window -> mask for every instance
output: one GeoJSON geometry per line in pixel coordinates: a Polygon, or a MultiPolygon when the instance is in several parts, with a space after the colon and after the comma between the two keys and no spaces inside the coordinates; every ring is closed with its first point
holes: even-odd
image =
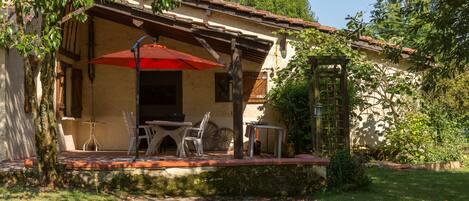
{"type": "Polygon", "coordinates": [[[57,116],[62,117],[69,117],[80,118],[82,111],[82,83],[83,79],[82,74],[82,70],[73,68],[72,65],[61,61],[57,68],[56,94],[56,110],[57,116]]]}
{"type": "Polygon", "coordinates": [[[215,102],[228,102],[232,101],[232,84],[231,77],[226,73],[215,73],[215,102]]]}
{"type": "MultiPolygon", "coordinates": [[[[267,72],[243,72],[243,89],[244,101],[248,103],[263,103],[266,101],[267,87],[267,72]]],[[[231,77],[226,73],[215,73],[215,102],[228,102],[232,101],[232,84],[231,77]]]]}

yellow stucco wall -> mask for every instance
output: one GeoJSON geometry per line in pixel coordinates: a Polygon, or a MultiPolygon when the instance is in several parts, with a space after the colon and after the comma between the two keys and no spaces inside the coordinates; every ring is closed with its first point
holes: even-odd
{"type": "MultiPolygon", "coordinates": [[[[121,112],[126,111],[135,111],[135,75],[133,70],[114,66],[96,65],[96,78],[94,84],[94,93],[95,115],[96,120],[104,124],[98,124],[96,131],[98,140],[102,145],[103,150],[123,150],[127,149],[129,137],[126,131],[121,112]]],[[[215,103],[215,93],[214,78],[215,72],[225,72],[222,69],[202,71],[182,71],[183,97],[183,112],[186,116],[186,121],[196,122],[200,121],[204,113],[208,111],[212,112],[211,120],[221,128],[225,127],[232,128],[232,103],[215,103]]],[[[121,50],[129,49],[135,41],[144,34],[139,30],[98,18],[94,18],[95,24],[95,56],[99,56],[104,54],[121,50]]],[[[90,107],[91,97],[90,83],[86,75],[87,69],[86,57],[82,56],[82,61],[74,63],[74,67],[83,69],[83,106],[82,119],[62,120],[62,125],[65,135],[73,135],[76,148],[81,148],[89,135],[89,126],[82,122],[90,120],[90,107]]],[[[204,48],[191,45],[167,38],[161,37],[159,43],[169,48],[188,53],[207,59],[213,60],[209,54],[204,48]]],[[[264,112],[258,108],[263,105],[255,104],[245,105],[244,116],[245,122],[263,119],[271,120],[275,118],[263,117],[264,112]]],[[[80,45],[81,55],[87,55],[87,31],[85,25],[80,25],[80,45]]],[[[256,72],[263,71],[263,64],[242,60],[243,70],[256,72]]],[[[229,62],[229,56],[222,54],[225,60],[229,62]]]]}
{"type": "MultiPolygon", "coordinates": [[[[1,49],[0,55],[0,158],[14,159],[34,156],[34,129],[30,115],[24,114],[23,109],[24,100],[22,58],[13,52],[8,52],[1,49]]],[[[122,119],[121,111],[135,111],[135,79],[133,70],[109,66],[97,65],[94,94],[95,116],[96,120],[103,123],[97,126],[97,136],[102,145],[103,150],[126,150],[129,138],[122,119]]],[[[287,54],[285,58],[280,55],[276,36],[271,33],[277,29],[228,15],[214,12],[207,17],[205,12],[191,7],[181,6],[170,13],[200,21],[206,18],[210,24],[223,26],[229,29],[241,31],[246,34],[256,35],[257,37],[273,41],[274,45],[263,63],[257,63],[246,61],[242,63],[244,71],[265,71],[269,74],[268,89],[273,87],[272,77],[278,69],[286,66],[289,60],[295,53],[291,46],[287,45],[287,54]]],[[[232,103],[214,103],[214,73],[222,70],[198,71],[186,71],[182,72],[183,90],[183,111],[186,115],[186,121],[198,122],[206,111],[212,111],[212,120],[220,127],[232,127],[232,103]]],[[[79,31],[79,50],[82,60],[77,62],[62,56],[58,59],[66,61],[83,70],[83,116],[79,119],[73,119],[67,118],[59,121],[64,134],[72,138],[76,148],[80,149],[89,136],[89,127],[82,122],[90,120],[90,108],[91,96],[90,83],[87,77],[87,38],[88,32],[86,24],[80,24],[79,31]]],[[[128,49],[144,32],[95,17],[96,35],[96,56],[111,52],[128,49]]],[[[368,115],[376,111],[381,114],[385,112],[382,108],[376,107],[363,114],[364,120],[352,129],[353,143],[374,145],[385,137],[375,135],[372,130],[362,131],[357,127],[372,126],[378,122],[372,120],[367,122],[368,115]]],[[[273,124],[278,124],[276,114],[270,109],[262,110],[260,104],[250,104],[245,106],[243,115],[245,122],[260,120],[273,124]]],[[[174,49],[208,59],[213,60],[205,49],[162,37],[160,43],[174,49]]],[[[407,69],[411,64],[403,63],[398,65],[389,63],[381,55],[366,51],[369,57],[374,63],[389,66],[393,69],[407,69]]],[[[221,54],[225,61],[231,60],[227,54],[221,54]]],[[[60,137],[59,141],[63,148],[64,138],[60,137]]]]}
{"type": "MultiPolygon", "coordinates": [[[[98,139],[103,146],[103,150],[127,150],[129,137],[125,129],[121,113],[123,111],[135,111],[135,78],[133,70],[111,66],[97,65],[94,92],[95,116],[96,120],[103,123],[98,125],[96,130],[98,139]]],[[[263,71],[268,72],[269,78],[268,85],[269,89],[273,87],[272,77],[278,69],[285,67],[295,52],[291,45],[287,45],[287,56],[281,57],[276,37],[273,33],[277,29],[221,13],[213,12],[208,17],[205,12],[191,7],[182,6],[168,13],[202,22],[204,18],[212,25],[223,26],[228,29],[241,31],[246,34],[255,35],[260,38],[273,41],[274,45],[263,63],[256,63],[244,60],[242,64],[244,71],[252,71],[256,72],[263,71]]],[[[214,72],[225,72],[221,70],[195,71],[183,71],[182,75],[183,91],[183,111],[186,115],[186,121],[198,122],[206,111],[212,111],[211,121],[215,122],[218,126],[232,128],[232,103],[214,103],[214,72]]],[[[137,39],[144,34],[142,31],[95,17],[95,56],[130,48],[137,39]]],[[[77,149],[81,147],[89,135],[89,127],[82,122],[90,120],[90,81],[86,78],[87,32],[87,25],[80,25],[80,49],[82,60],[75,63],[74,67],[83,69],[84,76],[83,89],[83,114],[81,119],[75,120],[63,120],[62,124],[65,135],[72,135],[77,149]]],[[[245,122],[261,120],[279,126],[275,112],[269,108],[263,109],[261,104],[247,104],[244,109],[243,117],[245,122]]],[[[213,60],[204,48],[191,45],[167,38],[161,37],[159,43],[165,45],[169,48],[188,53],[207,59],[213,60]]],[[[364,144],[371,144],[383,139],[379,136],[373,135],[373,132],[365,133],[357,127],[362,127],[367,122],[359,122],[356,127],[352,128],[352,134],[353,142],[364,144]]],[[[373,62],[398,68],[407,68],[408,64],[395,65],[385,61],[381,55],[367,51],[368,56],[373,62]]],[[[225,61],[230,61],[229,55],[221,54],[225,61]]],[[[384,112],[381,108],[372,108],[381,112],[384,112]]]]}

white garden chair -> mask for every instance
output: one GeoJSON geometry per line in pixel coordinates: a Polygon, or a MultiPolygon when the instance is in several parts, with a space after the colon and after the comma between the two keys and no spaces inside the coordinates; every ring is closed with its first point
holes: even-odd
{"type": "MultiPolygon", "coordinates": [[[[132,112],[129,112],[123,111],[123,117],[125,124],[126,125],[130,140],[129,139],[128,155],[133,151],[135,151],[135,147],[136,143],[135,142],[136,138],[135,125],[135,120],[134,116],[132,112]]],[[[140,125],[139,128],[143,128],[145,131],[145,135],[139,135],[138,138],[138,145],[139,145],[142,139],[146,139],[149,145],[154,134],[156,134],[154,128],[153,130],[150,126],[144,125],[140,125]]]]}
{"type": "Polygon", "coordinates": [[[179,150],[183,153],[185,153],[185,148],[187,148],[187,146],[186,142],[191,142],[194,144],[196,151],[196,155],[199,156],[203,156],[203,144],[202,139],[204,132],[206,126],[209,120],[210,116],[210,112],[207,112],[204,116],[202,121],[199,126],[200,127],[190,127],[185,129],[184,132],[183,136],[181,150],[179,150]],[[197,133],[195,136],[191,136],[192,131],[197,131],[197,133]]]}

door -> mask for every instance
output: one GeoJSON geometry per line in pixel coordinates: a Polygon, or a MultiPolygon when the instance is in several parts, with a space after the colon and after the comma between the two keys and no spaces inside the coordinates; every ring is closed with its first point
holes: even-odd
{"type": "Polygon", "coordinates": [[[141,78],[140,107],[140,116],[141,122],[143,125],[146,121],[153,120],[168,120],[168,116],[175,113],[182,114],[182,71],[143,71],[141,78]]]}

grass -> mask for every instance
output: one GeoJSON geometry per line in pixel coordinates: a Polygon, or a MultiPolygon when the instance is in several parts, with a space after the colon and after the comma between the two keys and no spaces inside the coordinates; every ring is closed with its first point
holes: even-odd
{"type": "Polygon", "coordinates": [[[457,170],[436,172],[420,170],[402,170],[398,171],[378,168],[373,168],[368,170],[369,175],[372,177],[373,183],[368,189],[360,191],[348,192],[327,192],[320,195],[316,199],[325,201],[344,200],[380,200],[384,201],[389,200],[463,200],[469,200],[469,167],[457,170]]]}
{"type": "MultiPolygon", "coordinates": [[[[368,170],[369,175],[372,177],[373,183],[368,189],[360,191],[346,192],[328,192],[320,193],[316,196],[314,196],[314,200],[334,201],[335,200],[436,200],[469,200],[469,166],[463,169],[451,171],[435,172],[419,170],[402,170],[398,171],[378,168],[373,168],[368,170]]],[[[0,200],[94,200],[98,201],[111,200],[118,200],[119,198],[115,196],[107,194],[77,191],[78,190],[61,190],[50,192],[43,192],[35,189],[24,187],[4,188],[0,186],[0,200]]]]}
{"type": "Polygon", "coordinates": [[[44,191],[40,191],[39,189],[35,188],[22,187],[16,186],[17,187],[7,188],[0,187],[0,200],[38,200],[36,201],[62,200],[79,201],[84,200],[103,201],[118,200],[115,196],[105,194],[101,194],[88,192],[84,192],[76,190],[70,190],[44,191]]]}

